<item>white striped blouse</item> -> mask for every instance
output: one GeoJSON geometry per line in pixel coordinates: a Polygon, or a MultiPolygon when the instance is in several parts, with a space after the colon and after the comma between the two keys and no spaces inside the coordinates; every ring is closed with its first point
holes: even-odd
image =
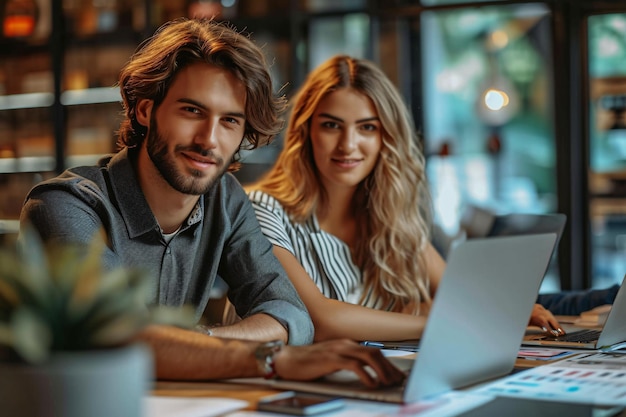
{"type": "MultiPolygon", "coordinates": [[[[361,272],[352,259],[348,245],[337,237],[320,229],[317,219],[314,215],[304,223],[297,223],[292,221],[282,206],[275,198],[261,191],[256,190],[249,192],[249,197],[256,212],[262,231],[272,244],[284,248],[294,255],[301,264],[323,294],[327,297],[355,304],[358,303],[363,289],[361,272]]],[[[368,296],[362,304],[372,308],[382,309],[379,301],[368,296]]],[[[392,308],[388,306],[385,310],[392,308]]]]}

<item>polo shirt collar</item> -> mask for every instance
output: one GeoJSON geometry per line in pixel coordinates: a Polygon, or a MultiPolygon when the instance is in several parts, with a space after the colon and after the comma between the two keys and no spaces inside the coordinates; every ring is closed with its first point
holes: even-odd
{"type": "Polygon", "coordinates": [[[107,165],[108,172],[111,179],[110,184],[118,206],[127,228],[130,238],[134,238],[154,230],[159,230],[159,226],[148,204],[140,187],[131,159],[132,152],[127,147],[113,156],[107,165]]]}

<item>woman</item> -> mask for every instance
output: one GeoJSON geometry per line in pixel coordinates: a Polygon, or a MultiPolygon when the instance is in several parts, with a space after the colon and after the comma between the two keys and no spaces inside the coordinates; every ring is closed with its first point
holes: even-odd
{"type": "MultiPolygon", "coordinates": [[[[264,233],[274,245],[274,250],[308,309],[314,323],[316,341],[346,336],[356,340],[398,340],[419,338],[445,266],[444,261],[430,243],[429,198],[425,173],[425,162],[411,117],[398,91],[382,71],[371,62],[344,56],[335,56],[311,72],[294,101],[283,149],[272,169],[248,190],[264,233]]],[[[540,306],[535,306],[532,323],[557,330],[558,324],[552,315],[540,306]]]]}

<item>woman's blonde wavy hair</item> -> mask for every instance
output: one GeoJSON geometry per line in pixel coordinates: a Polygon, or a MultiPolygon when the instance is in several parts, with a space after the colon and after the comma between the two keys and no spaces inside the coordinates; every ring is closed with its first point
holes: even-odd
{"type": "Polygon", "coordinates": [[[417,314],[421,302],[431,303],[426,265],[425,252],[430,236],[430,201],[425,174],[425,161],[411,116],[398,91],[385,74],[372,62],[341,55],[333,57],[310,73],[293,101],[284,147],[272,169],[256,183],[247,188],[261,190],[275,197],[283,206],[294,222],[302,222],[327,206],[327,196],[314,161],[309,133],[311,118],[319,102],[328,94],[341,88],[351,88],[367,96],[372,100],[382,124],[382,146],[379,159],[373,171],[359,186],[353,203],[357,214],[357,244],[353,252],[354,261],[363,271],[364,289],[363,294],[380,298],[384,305],[393,305],[392,311],[407,311],[417,314]]]}

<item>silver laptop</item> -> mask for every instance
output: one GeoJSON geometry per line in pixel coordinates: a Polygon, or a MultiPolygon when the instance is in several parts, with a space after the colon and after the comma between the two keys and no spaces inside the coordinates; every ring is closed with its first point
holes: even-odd
{"type": "Polygon", "coordinates": [[[440,393],[460,388],[508,374],[512,370],[543,277],[549,262],[556,239],[556,233],[468,240],[456,246],[450,255],[420,342],[420,350],[412,365],[404,385],[400,387],[371,389],[365,387],[358,381],[330,382],[326,379],[310,382],[300,382],[255,378],[232,380],[232,382],[259,384],[276,388],[388,402],[405,403],[415,402],[440,393]],[[494,344],[494,334],[498,340],[494,344]]]}
{"type": "Polygon", "coordinates": [[[564,335],[556,338],[543,333],[539,334],[527,334],[524,338],[523,345],[589,349],[599,349],[609,351],[626,347],[626,316],[626,278],[625,276],[617,293],[612,306],[605,323],[601,329],[577,328],[573,326],[566,329],[568,332],[564,335]]]}

